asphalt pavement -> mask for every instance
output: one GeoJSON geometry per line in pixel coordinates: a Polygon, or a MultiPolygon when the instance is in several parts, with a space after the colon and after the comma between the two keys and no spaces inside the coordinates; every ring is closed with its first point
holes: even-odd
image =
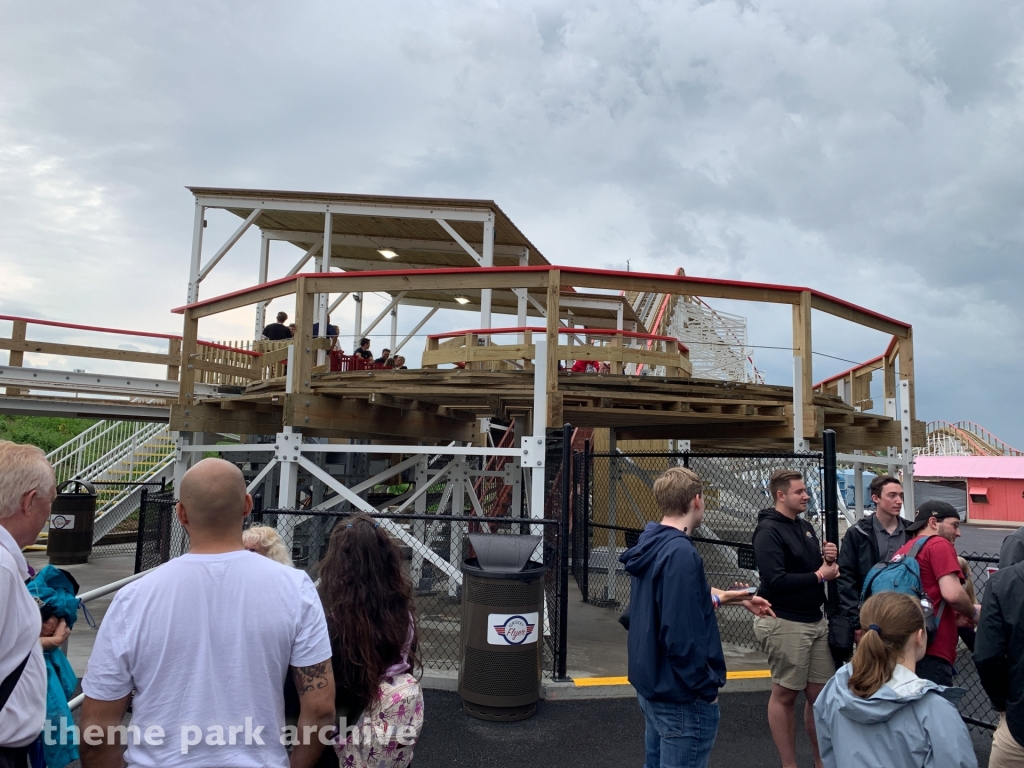
{"type": "MultiPolygon", "coordinates": [[[[644,761],[643,735],[644,723],[635,698],[541,702],[534,718],[516,723],[488,723],[464,715],[458,694],[428,689],[425,693],[425,725],[413,761],[414,768],[522,768],[526,766],[556,766],[560,768],[641,767],[644,761]]],[[[767,720],[768,692],[722,694],[720,701],[722,715],[718,736],[710,761],[711,768],[778,768],[781,764],[772,741],[767,720]]],[[[798,708],[797,752],[800,768],[810,768],[813,764],[810,742],[803,728],[802,704],[798,708]]],[[[990,736],[973,733],[980,768],[987,767],[990,736]]]]}

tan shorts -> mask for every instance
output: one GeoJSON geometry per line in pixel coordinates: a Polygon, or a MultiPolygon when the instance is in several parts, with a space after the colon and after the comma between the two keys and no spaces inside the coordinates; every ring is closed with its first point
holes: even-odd
{"type": "Polygon", "coordinates": [[[1019,768],[1024,765],[1024,747],[1016,741],[1009,731],[1006,721],[1006,716],[1004,712],[1000,715],[998,728],[994,735],[989,765],[990,768],[1019,768]]]}
{"type": "Polygon", "coordinates": [[[825,684],[834,675],[835,667],[828,644],[828,621],[824,618],[815,623],[804,623],[769,617],[759,617],[754,620],[754,633],[767,656],[773,683],[791,690],[804,690],[808,683],[825,684]]]}

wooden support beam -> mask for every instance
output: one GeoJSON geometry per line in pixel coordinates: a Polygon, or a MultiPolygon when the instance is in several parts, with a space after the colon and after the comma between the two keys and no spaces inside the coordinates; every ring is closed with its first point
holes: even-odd
{"type": "Polygon", "coordinates": [[[179,378],[179,404],[187,406],[195,402],[194,391],[196,380],[196,372],[192,361],[196,359],[198,347],[198,319],[191,310],[185,310],[181,347],[181,359],[187,362],[181,368],[179,378]]]}
{"type": "Polygon", "coordinates": [[[293,369],[287,373],[291,381],[291,392],[296,393],[307,393],[311,391],[311,385],[314,351],[312,329],[317,303],[315,293],[308,278],[300,276],[296,281],[296,330],[293,339],[294,348],[293,369]]]}
{"type": "Polygon", "coordinates": [[[793,356],[802,358],[802,395],[805,414],[804,419],[804,437],[816,437],[817,433],[813,417],[808,424],[807,411],[813,404],[814,397],[813,384],[812,341],[812,295],[810,291],[802,291],[799,295],[799,303],[793,305],[792,320],[793,356]]]}
{"type": "Polygon", "coordinates": [[[901,379],[906,379],[909,383],[909,400],[910,416],[911,420],[916,420],[916,406],[913,339],[912,329],[907,329],[907,335],[900,341],[899,354],[899,374],[901,379]]]}
{"type": "Polygon", "coordinates": [[[226,409],[215,403],[186,404],[172,404],[169,424],[172,431],[200,432],[226,432],[242,434],[275,434],[281,431],[282,421],[280,408],[273,411],[226,409]]]}
{"type": "Polygon", "coordinates": [[[416,410],[408,410],[372,404],[365,401],[299,393],[284,396],[283,425],[301,428],[303,434],[326,436],[362,436],[401,437],[436,442],[471,441],[476,431],[476,420],[466,421],[416,410]]]}
{"type": "MultiPolygon", "coordinates": [[[[16,320],[12,322],[12,341],[24,342],[27,334],[27,322],[22,320],[16,320]]],[[[24,360],[24,352],[19,350],[11,350],[9,357],[9,361],[8,365],[11,367],[22,367],[24,360]]],[[[22,390],[16,387],[8,387],[5,394],[9,397],[17,396],[22,393],[22,390]]],[[[29,393],[26,389],[25,394],[29,393]]]]}
{"type": "Polygon", "coordinates": [[[899,337],[905,337],[910,330],[908,326],[892,322],[884,318],[851,305],[837,302],[828,297],[813,294],[811,301],[813,309],[818,310],[857,324],[899,337]]]}
{"type": "MultiPolygon", "coordinates": [[[[222,363],[211,362],[197,357],[190,361],[189,365],[196,370],[206,371],[234,377],[252,380],[260,380],[262,377],[259,370],[255,370],[250,366],[243,367],[222,363]]],[[[253,360],[259,360],[254,357],[253,360]]]]}
{"type": "MultiPolygon", "coordinates": [[[[168,340],[168,354],[172,356],[181,357],[181,339],[173,338],[168,340]]],[[[167,380],[177,380],[180,373],[180,366],[176,365],[167,365],[167,380]]]]}
{"type": "Polygon", "coordinates": [[[562,426],[562,402],[558,392],[559,333],[560,295],[561,287],[560,270],[554,269],[547,272],[546,321],[547,358],[546,387],[548,406],[548,413],[540,418],[544,419],[546,428],[556,428],[562,426]]]}

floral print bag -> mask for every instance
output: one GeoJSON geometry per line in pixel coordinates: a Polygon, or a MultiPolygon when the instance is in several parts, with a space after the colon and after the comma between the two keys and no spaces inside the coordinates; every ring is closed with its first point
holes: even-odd
{"type": "Polygon", "coordinates": [[[356,726],[337,736],[334,747],[342,768],[407,768],[412,760],[414,748],[422,729],[424,714],[424,701],[419,683],[412,674],[405,672],[383,678],[378,690],[377,700],[370,705],[357,722],[356,726]]]}

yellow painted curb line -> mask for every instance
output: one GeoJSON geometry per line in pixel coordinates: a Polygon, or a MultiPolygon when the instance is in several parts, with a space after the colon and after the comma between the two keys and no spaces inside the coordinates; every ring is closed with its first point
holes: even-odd
{"type": "MultiPolygon", "coordinates": [[[[628,678],[624,676],[619,677],[600,677],[574,678],[573,682],[576,687],[611,686],[618,685],[629,685],[628,678]]],[[[739,671],[727,672],[727,680],[758,679],[770,678],[771,674],[769,670],[748,670],[744,671],[739,671]]]]}

